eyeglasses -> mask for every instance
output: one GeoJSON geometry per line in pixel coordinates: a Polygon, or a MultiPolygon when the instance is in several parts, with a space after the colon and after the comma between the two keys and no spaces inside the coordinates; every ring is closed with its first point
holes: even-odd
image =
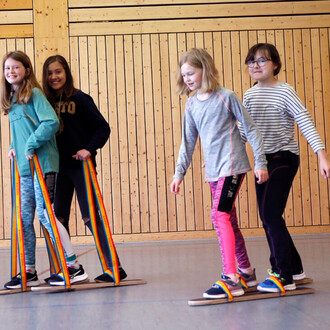
{"type": "Polygon", "coordinates": [[[249,68],[253,68],[255,65],[257,63],[259,67],[263,67],[266,63],[267,61],[271,61],[271,59],[264,58],[260,58],[256,60],[251,61],[253,60],[248,61],[247,64],[249,68]]]}

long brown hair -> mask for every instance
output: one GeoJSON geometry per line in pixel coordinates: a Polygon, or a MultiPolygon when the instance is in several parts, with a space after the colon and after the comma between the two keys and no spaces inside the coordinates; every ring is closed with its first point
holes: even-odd
{"type": "Polygon", "coordinates": [[[62,97],[63,101],[67,100],[76,93],[77,89],[74,87],[72,74],[70,69],[68,63],[64,57],[60,55],[55,55],[47,58],[43,66],[43,77],[42,81],[44,93],[45,93],[46,97],[52,106],[55,107],[56,99],[56,92],[48,83],[48,68],[51,63],[57,62],[62,65],[66,75],[66,81],[62,89],[63,90],[62,97]]]}
{"type": "Polygon", "coordinates": [[[37,88],[42,89],[35,76],[30,58],[23,52],[18,50],[7,53],[3,58],[3,62],[2,66],[3,70],[1,91],[0,102],[1,110],[7,115],[12,105],[11,102],[13,91],[11,84],[6,81],[5,74],[5,62],[10,58],[17,61],[22,63],[22,64],[26,70],[25,76],[21,84],[17,90],[15,90],[15,102],[19,104],[27,104],[31,96],[33,88],[37,88]]]}
{"type": "Polygon", "coordinates": [[[216,90],[220,86],[218,80],[218,72],[216,68],[213,60],[209,53],[205,50],[200,48],[193,48],[184,53],[180,61],[179,66],[177,72],[177,91],[179,95],[185,94],[188,95],[191,91],[185,83],[181,74],[181,68],[183,64],[187,63],[195,68],[199,68],[203,70],[202,79],[202,83],[200,91],[203,93],[208,92],[212,92],[216,90]]]}

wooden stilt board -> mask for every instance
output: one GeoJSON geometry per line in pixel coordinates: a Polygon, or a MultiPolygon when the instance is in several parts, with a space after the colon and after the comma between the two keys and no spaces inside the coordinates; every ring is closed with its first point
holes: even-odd
{"type": "Polygon", "coordinates": [[[148,283],[145,280],[141,279],[134,279],[130,280],[125,280],[121,281],[117,286],[113,283],[95,282],[81,283],[74,284],[69,288],[68,289],[63,286],[49,286],[51,285],[43,286],[36,286],[31,288],[31,291],[41,293],[50,293],[78,291],[95,289],[111,287],[116,287],[136,285],[140,285],[148,283]]]}
{"type": "Polygon", "coordinates": [[[232,301],[230,302],[226,298],[212,299],[198,298],[189,300],[188,303],[189,306],[200,306],[222,304],[244,301],[255,300],[273,298],[305,294],[310,294],[315,292],[314,288],[303,287],[299,287],[302,285],[311,284],[314,280],[310,278],[304,278],[306,279],[295,281],[297,286],[296,290],[288,291],[285,292],[285,295],[281,296],[280,293],[264,293],[257,291],[257,286],[251,287],[249,289],[243,296],[234,297],[232,301]]]}
{"type": "MultiPolygon", "coordinates": [[[[0,295],[7,295],[11,294],[22,293],[21,287],[20,289],[0,289],[0,295]]],[[[39,284],[38,288],[43,288],[44,290],[50,287],[50,285],[46,283],[44,283],[40,285],[39,284]]],[[[83,281],[78,283],[73,284],[74,286],[79,284],[79,285],[83,284],[87,284],[89,281],[89,279],[87,279],[83,281]]],[[[33,291],[32,288],[37,288],[35,287],[27,287],[26,291],[24,292],[29,292],[33,291]]]]}

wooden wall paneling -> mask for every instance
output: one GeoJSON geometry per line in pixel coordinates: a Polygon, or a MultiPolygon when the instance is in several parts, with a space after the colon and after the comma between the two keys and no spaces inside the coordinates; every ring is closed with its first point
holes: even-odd
{"type": "MultiPolygon", "coordinates": [[[[29,57],[32,63],[34,69],[36,67],[35,58],[35,54],[34,41],[31,37],[26,39],[16,39],[16,49],[24,51],[29,57]]],[[[37,237],[43,237],[43,234],[39,219],[38,218],[36,212],[35,213],[34,225],[36,236],[37,237]]]]}
{"type": "Polygon", "coordinates": [[[22,10],[2,11],[0,9],[0,19],[1,25],[20,24],[33,24],[32,10],[22,10]]]}
{"type": "MultiPolygon", "coordinates": [[[[323,110],[328,110],[323,108],[324,104],[323,101],[322,82],[321,59],[322,54],[320,50],[320,29],[312,29],[311,32],[312,51],[313,71],[314,99],[315,104],[314,109],[315,117],[314,117],[316,128],[322,140],[325,141],[324,121],[324,117],[323,110]]],[[[316,177],[315,192],[314,197],[312,197],[313,208],[313,212],[315,215],[313,218],[313,224],[318,225],[322,224],[323,216],[325,219],[329,217],[329,211],[326,207],[328,204],[328,189],[327,182],[321,177],[318,164],[318,160],[317,155],[313,154],[313,159],[316,166],[316,177]],[[318,212],[314,213],[315,207],[318,212]]]]}
{"type": "MultiPolygon", "coordinates": [[[[239,40],[240,68],[241,66],[241,84],[242,94],[248,89],[250,88],[250,79],[245,63],[245,57],[247,53],[248,47],[248,35],[247,31],[240,31],[238,36],[239,40]]],[[[240,228],[248,228],[249,224],[249,206],[248,202],[249,200],[249,196],[254,194],[254,190],[248,194],[248,176],[246,176],[243,182],[239,191],[239,205],[240,211],[239,224],[240,228]]],[[[251,155],[248,156],[251,162],[251,155]]],[[[247,153],[248,151],[248,147],[246,147],[247,153]]],[[[241,100],[243,99],[243,95],[241,98],[241,100]]],[[[252,159],[253,161],[253,154],[252,159]]]]}
{"type": "Polygon", "coordinates": [[[164,136],[165,158],[166,177],[167,201],[167,220],[160,222],[160,232],[167,231],[171,228],[175,228],[176,218],[176,197],[170,191],[170,184],[172,180],[175,168],[175,164],[177,155],[173,149],[173,131],[174,125],[172,116],[171,101],[170,68],[169,47],[168,34],[160,34],[160,51],[161,71],[162,101],[164,120],[164,136]]]}
{"type": "Polygon", "coordinates": [[[48,1],[40,0],[33,0],[33,6],[34,34],[36,70],[37,77],[41,77],[42,71],[42,66],[45,60],[49,55],[58,53],[60,52],[65,58],[69,58],[69,45],[68,22],[68,4],[67,0],[48,1]]]}
{"type": "MultiPolygon", "coordinates": [[[[294,87],[295,85],[294,67],[293,54],[293,41],[292,30],[290,29],[284,31],[284,39],[285,47],[284,54],[285,52],[286,73],[286,77],[285,81],[294,87]]],[[[294,199],[296,190],[299,189],[299,180],[294,180],[289,196],[285,210],[285,217],[287,226],[294,226],[294,199]]],[[[297,136],[297,126],[295,129],[295,136],[297,136]]]]}
{"type": "MultiPolygon", "coordinates": [[[[97,63],[99,55],[98,50],[96,46],[96,36],[86,38],[88,41],[88,53],[89,87],[89,94],[93,99],[96,106],[99,110],[99,89],[98,78],[99,72],[97,63]]],[[[96,156],[96,163],[101,167],[101,154],[99,151],[96,156]]],[[[97,172],[97,178],[101,188],[102,182],[101,172],[97,172]]]]}
{"type": "MultiPolygon", "coordinates": [[[[141,6],[154,5],[177,4],[179,0],[116,0],[111,2],[111,6],[141,6]]],[[[69,0],[68,2],[70,8],[81,7],[88,7],[92,6],[99,7],[104,7],[109,5],[109,0],[69,0]]],[[[268,3],[273,2],[277,2],[280,0],[223,0],[222,3],[233,3],[238,2],[238,3],[261,2],[266,2],[268,3]]],[[[179,3],[182,4],[200,4],[202,0],[180,0],[179,3]]],[[[208,0],[207,3],[218,3],[218,0],[208,0]]],[[[12,0],[15,1],[29,1],[27,0],[12,0]]]]}
{"type": "Polygon", "coordinates": [[[148,182],[147,156],[146,141],[145,113],[144,100],[143,73],[142,44],[141,35],[133,35],[134,55],[134,71],[135,91],[136,113],[137,137],[138,166],[139,176],[140,219],[141,233],[150,232],[149,219],[149,205],[148,182]]]}
{"type": "MultiPolygon", "coordinates": [[[[178,156],[179,150],[181,143],[182,121],[183,112],[181,113],[179,97],[176,92],[176,74],[178,63],[178,56],[177,41],[176,34],[168,34],[168,41],[170,72],[171,105],[172,116],[173,134],[173,146],[174,150],[175,164],[178,156]]],[[[176,222],[169,222],[169,231],[178,231],[178,223],[185,223],[186,216],[185,195],[185,185],[183,182],[180,187],[180,193],[176,197],[176,222]]],[[[175,170],[174,166],[172,174],[175,170]]],[[[190,167],[187,171],[191,171],[190,167]]]]}
{"type": "MultiPolygon", "coordinates": [[[[89,72],[89,51],[88,44],[89,40],[88,37],[79,37],[79,62],[80,84],[80,88],[84,93],[90,94],[90,90],[89,81],[90,77],[89,72]]],[[[72,204],[70,221],[71,223],[71,217],[76,223],[77,236],[83,235],[82,236],[86,234],[85,226],[81,216],[79,205],[75,194],[75,197],[72,204]]]]}
{"type": "MultiPolygon", "coordinates": [[[[210,199],[211,193],[210,188],[208,183],[204,182],[202,186],[203,198],[204,207],[203,210],[203,217],[199,218],[196,217],[196,230],[204,230],[207,228],[212,229],[213,227],[212,222],[210,217],[211,213],[211,209],[212,207],[210,199]]],[[[211,57],[213,54],[213,47],[210,43],[205,40],[205,34],[201,32],[199,33],[195,33],[195,48],[205,48],[210,47],[206,50],[211,53],[211,57]]],[[[200,139],[198,139],[198,142],[200,150],[201,160],[201,164],[205,164],[204,163],[203,151],[200,139]]],[[[202,176],[202,180],[205,181],[205,170],[202,170],[201,174],[202,176]]]]}
{"type": "Polygon", "coordinates": [[[158,232],[160,229],[160,223],[167,223],[167,195],[169,192],[166,182],[165,154],[164,143],[164,119],[162,103],[162,95],[161,72],[160,49],[159,34],[152,34],[150,38],[151,44],[151,58],[152,70],[153,92],[153,102],[155,126],[155,138],[156,160],[157,189],[158,207],[158,232]]]}
{"type": "Polygon", "coordinates": [[[117,87],[116,85],[117,95],[118,127],[119,137],[119,153],[120,169],[122,216],[122,233],[131,233],[130,218],[130,197],[128,153],[127,119],[126,104],[125,72],[124,70],[125,66],[124,43],[123,36],[115,36],[115,41],[116,69],[117,67],[116,77],[117,87]]]}
{"type": "MultiPolygon", "coordinates": [[[[208,218],[205,219],[204,214],[204,206],[203,185],[205,174],[202,168],[203,160],[202,152],[202,148],[200,138],[198,138],[196,143],[195,150],[193,156],[192,162],[193,170],[193,178],[192,176],[194,191],[194,208],[195,215],[193,219],[187,219],[187,230],[194,230],[197,228],[206,228],[209,223],[207,220],[208,218]]],[[[194,34],[188,33],[186,35],[186,42],[187,50],[195,47],[195,38],[194,34]]],[[[188,97],[182,97],[183,100],[186,101],[188,97]]],[[[212,222],[211,227],[212,229],[212,222]]]]}
{"type": "MultiPolygon", "coordinates": [[[[301,69],[303,67],[302,50],[301,29],[293,30],[293,46],[294,56],[293,54],[294,61],[293,65],[294,65],[295,84],[293,87],[295,88],[298,95],[303,102],[304,98],[304,94],[303,73],[301,69]]],[[[302,170],[306,171],[305,167],[300,166],[293,184],[295,193],[294,196],[294,226],[302,226],[303,220],[303,202],[301,190],[302,190],[301,182],[302,180],[302,170]]],[[[307,141],[302,135],[300,129],[297,129],[297,124],[296,127],[295,137],[298,142],[300,150],[300,158],[302,162],[302,152],[304,155],[304,162],[306,161],[307,141]]]]}
{"type": "MultiPolygon", "coordinates": [[[[193,187],[194,209],[195,207],[194,214],[193,218],[187,216],[187,230],[195,230],[196,226],[196,220],[203,221],[203,207],[202,190],[200,182],[201,182],[201,176],[203,175],[201,169],[201,148],[200,139],[198,138],[192,160],[192,173],[193,187]]],[[[185,36],[186,50],[188,50],[195,47],[195,35],[192,33],[186,33],[185,36]]],[[[181,96],[182,111],[185,107],[185,104],[188,96],[181,96]]]]}
{"type": "MultiPolygon", "coordinates": [[[[109,122],[109,108],[107,84],[107,68],[106,45],[106,40],[104,36],[98,36],[97,39],[98,61],[98,74],[99,96],[98,94],[99,102],[99,109],[101,113],[107,122],[109,122]]],[[[110,137],[109,139],[101,150],[101,163],[98,164],[98,172],[101,168],[102,178],[102,193],[105,206],[111,230],[113,233],[112,197],[111,174],[110,147],[110,137]]],[[[99,184],[101,185],[101,181],[99,184]]]]}
{"type": "Polygon", "coordinates": [[[257,35],[258,43],[262,43],[266,42],[266,31],[264,30],[259,30],[258,32],[257,30],[257,35]]]}
{"type": "MultiPolygon", "coordinates": [[[[79,65],[80,67],[79,58],[79,37],[74,37],[70,39],[70,53],[69,58],[67,58],[73,78],[74,86],[80,90],[80,82],[79,65]]],[[[78,235],[77,228],[77,221],[82,221],[77,215],[77,211],[76,206],[77,206],[79,210],[79,207],[76,202],[76,194],[74,193],[73,199],[70,210],[70,214],[69,227],[71,237],[78,235]]],[[[80,214],[80,210],[78,212],[80,214]]]]}
{"type": "Polygon", "coordinates": [[[76,88],[80,89],[80,85],[79,68],[79,37],[70,37],[70,53],[68,61],[69,61],[71,72],[73,77],[74,85],[76,88]]]}
{"type": "MultiPolygon", "coordinates": [[[[329,46],[329,33],[328,29],[320,29],[320,52],[322,56],[321,59],[322,81],[323,104],[324,108],[324,124],[325,136],[322,138],[327,147],[328,153],[329,155],[330,143],[330,71],[329,46]]],[[[328,180],[321,179],[322,185],[326,185],[325,186],[326,193],[322,196],[322,202],[321,207],[324,212],[322,215],[322,225],[328,225],[330,222],[329,205],[328,207],[329,195],[329,184],[328,180]]]]}
{"type": "Polygon", "coordinates": [[[131,217],[131,229],[133,233],[139,233],[141,228],[140,225],[140,217],[139,192],[139,181],[137,149],[136,117],[135,91],[134,80],[134,68],[133,45],[133,40],[131,35],[124,36],[125,67],[126,98],[127,118],[128,141],[129,149],[128,147],[130,185],[131,217]]]}
{"type": "Polygon", "coordinates": [[[33,37],[33,24],[16,24],[14,25],[1,25],[0,34],[0,38],[26,38],[33,37]]]}
{"type": "Polygon", "coordinates": [[[267,30],[266,33],[266,42],[268,43],[275,44],[275,31],[273,30],[267,30]]]}
{"type": "Polygon", "coordinates": [[[146,129],[146,136],[147,158],[148,180],[149,206],[149,212],[150,232],[157,232],[159,228],[158,219],[159,209],[158,211],[157,194],[157,184],[156,163],[155,140],[155,127],[152,89],[153,91],[152,77],[151,54],[150,35],[142,35],[142,45],[143,67],[143,83],[145,95],[144,96],[145,117],[146,129]]]}
{"type": "MultiPolygon", "coordinates": [[[[233,90],[241,101],[243,96],[242,91],[242,72],[241,63],[240,44],[239,31],[231,31],[231,40],[232,58],[232,62],[233,90]]],[[[241,193],[239,192],[235,203],[237,214],[238,219],[247,218],[247,209],[243,201],[241,204],[241,199],[244,194],[244,189],[241,193]]],[[[244,198],[246,199],[247,195],[245,194],[244,198]]]]}
{"type": "Polygon", "coordinates": [[[32,0],[2,0],[0,3],[0,10],[4,10],[21,9],[32,9],[32,0]]]}
{"type": "MultiPolygon", "coordinates": [[[[156,5],[146,6],[137,5],[133,7],[125,6],[109,6],[109,3],[103,7],[101,13],[99,8],[93,8],[93,6],[86,8],[73,8],[69,10],[69,18],[70,22],[103,21],[111,21],[115,20],[122,21],[132,21],[158,19],[172,19],[172,20],[185,18],[189,19],[194,18],[217,17],[242,17],[247,16],[251,17],[256,15],[256,7],[254,3],[228,3],[230,4],[219,3],[213,4],[199,2],[201,3],[185,5],[180,3],[173,5],[167,4],[160,7],[156,5]]],[[[314,1],[314,3],[303,1],[297,1],[293,2],[289,1],[274,3],[265,3],[257,9],[265,16],[284,15],[288,13],[292,15],[313,14],[328,13],[330,1],[314,1]]]]}
{"type": "MultiPolygon", "coordinates": [[[[1,147],[0,158],[0,172],[4,175],[0,175],[0,201],[1,205],[0,212],[0,238],[3,239],[5,238],[5,232],[6,220],[11,218],[7,212],[9,208],[4,205],[11,205],[7,203],[11,200],[6,200],[6,196],[11,193],[11,179],[10,172],[8,174],[8,170],[10,171],[11,167],[10,162],[8,158],[8,154],[10,141],[9,124],[8,116],[1,114],[0,119],[0,143],[1,147]],[[7,168],[7,172],[5,175],[3,174],[7,168]]],[[[4,39],[0,39],[0,57],[2,60],[7,51],[6,40],[4,39]]],[[[3,71],[1,68],[1,72],[3,75],[3,71]]]]}
{"type": "MultiPolygon", "coordinates": [[[[302,29],[303,51],[303,67],[304,71],[305,93],[305,105],[309,112],[314,109],[313,85],[312,80],[312,76],[311,53],[310,51],[311,47],[310,38],[311,38],[309,29],[302,29]]],[[[304,210],[304,225],[312,225],[313,214],[312,205],[311,198],[312,200],[311,187],[311,180],[312,182],[310,159],[310,153],[311,151],[309,146],[307,146],[307,155],[305,164],[300,164],[301,167],[306,166],[308,169],[308,182],[302,181],[302,193],[306,203],[303,204],[304,210]],[[310,213],[305,212],[305,207],[307,207],[310,213]],[[306,183],[308,184],[306,187],[306,183]]]]}
{"type": "MultiPolygon", "coordinates": [[[[309,161],[310,167],[311,189],[311,196],[312,218],[312,224],[318,224],[320,220],[321,213],[320,212],[320,199],[318,165],[318,161],[314,153],[309,146],[309,161]]],[[[313,97],[313,107],[308,109],[314,121],[315,125],[317,121],[316,108],[318,105],[316,85],[317,83],[314,79],[314,73],[317,80],[321,78],[318,74],[317,66],[317,62],[315,59],[316,54],[313,54],[313,49],[315,46],[315,42],[313,39],[315,36],[319,40],[317,30],[311,29],[310,32],[311,40],[310,38],[311,45],[310,52],[312,81],[311,82],[312,87],[311,91],[311,97],[313,97]]]]}
{"type": "MultiPolygon", "coordinates": [[[[248,193],[249,215],[249,228],[255,228],[263,226],[259,217],[256,194],[255,189],[255,179],[254,172],[252,171],[247,173],[246,182],[247,180],[248,193]]],[[[245,51],[243,56],[244,62],[249,49],[258,42],[257,35],[257,31],[248,31],[248,46],[245,51]]],[[[253,151],[250,145],[246,143],[246,148],[249,159],[251,164],[254,164],[254,158],[253,151]]],[[[250,80],[250,85],[247,89],[253,86],[254,82],[250,77],[247,68],[245,64],[246,70],[246,86],[250,80]]]]}
{"type": "Polygon", "coordinates": [[[214,62],[219,74],[219,82],[222,87],[224,85],[223,72],[223,65],[222,46],[222,37],[221,32],[213,32],[213,40],[214,58],[214,62]]]}
{"type": "Polygon", "coordinates": [[[145,21],[95,22],[70,23],[69,28],[69,34],[72,36],[122,34],[128,34],[167,33],[178,33],[190,31],[193,32],[209,32],[220,31],[237,30],[284,29],[305,26],[318,28],[327,27],[330,15],[325,14],[319,15],[278,16],[264,17],[255,17],[219,18],[181,19],[175,20],[175,25],[172,20],[149,20],[145,21]]]}
{"type": "Polygon", "coordinates": [[[120,162],[119,151],[120,147],[119,142],[119,131],[118,120],[117,103],[116,68],[116,57],[115,38],[112,36],[107,36],[106,41],[107,74],[109,107],[109,122],[111,130],[110,139],[111,174],[112,205],[113,223],[113,233],[118,234],[122,233],[122,214],[121,191],[120,162]]]}
{"type": "MultiPolygon", "coordinates": [[[[178,231],[185,231],[187,227],[187,223],[195,222],[194,197],[194,188],[193,184],[194,172],[194,165],[192,161],[183,181],[185,195],[185,202],[186,214],[185,218],[178,219],[178,231]]],[[[180,32],[177,36],[177,68],[182,56],[187,50],[185,34],[180,32]]],[[[183,118],[185,111],[185,105],[187,98],[186,96],[179,96],[179,103],[178,108],[181,113],[181,118],[183,118]]],[[[174,86],[176,88],[176,80],[174,86]]],[[[195,148],[196,151],[196,145],[195,148]]]]}

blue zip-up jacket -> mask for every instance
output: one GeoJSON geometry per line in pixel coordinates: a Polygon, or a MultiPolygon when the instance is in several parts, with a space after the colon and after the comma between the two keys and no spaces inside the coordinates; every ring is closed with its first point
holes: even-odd
{"type": "Polygon", "coordinates": [[[21,176],[29,175],[31,174],[29,162],[25,155],[32,155],[35,153],[38,157],[43,173],[54,172],[58,172],[59,166],[59,156],[56,144],[55,135],[59,127],[59,120],[54,110],[40,89],[34,88],[28,103],[23,105],[15,103],[14,97],[13,102],[8,115],[10,123],[11,139],[10,149],[14,149],[15,153],[19,172],[21,176]]]}

